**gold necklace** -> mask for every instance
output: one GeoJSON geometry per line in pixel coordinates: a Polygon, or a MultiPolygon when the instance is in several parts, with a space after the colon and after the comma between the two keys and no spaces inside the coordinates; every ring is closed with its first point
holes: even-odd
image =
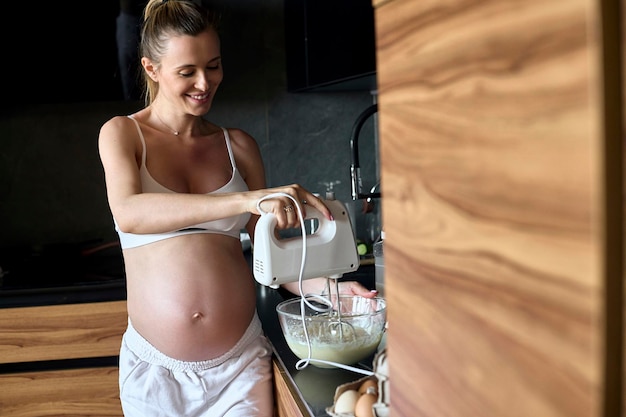
{"type": "Polygon", "coordinates": [[[180,135],[178,130],[175,130],[170,127],[165,123],[163,121],[156,110],[154,108],[153,111],[156,116],[163,126],[164,126],[169,130],[176,136],[180,135]]]}

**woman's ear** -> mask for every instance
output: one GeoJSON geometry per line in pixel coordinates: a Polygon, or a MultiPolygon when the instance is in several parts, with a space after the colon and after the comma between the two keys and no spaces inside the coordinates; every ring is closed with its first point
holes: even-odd
{"type": "Polygon", "coordinates": [[[157,74],[156,67],[152,62],[151,60],[145,57],[141,57],[141,64],[147,74],[153,81],[157,82],[157,74]]]}

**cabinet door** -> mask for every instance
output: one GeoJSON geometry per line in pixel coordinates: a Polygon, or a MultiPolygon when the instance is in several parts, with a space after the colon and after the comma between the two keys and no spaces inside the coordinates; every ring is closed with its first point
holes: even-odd
{"type": "Polygon", "coordinates": [[[0,309],[0,363],[10,363],[67,359],[118,356],[122,335],[126,328],[128,319],[125,300],[108,302],[13,308],[0,309]]]}
{"type": "Polygon", "coordinates": [[[386,293],[390,307],[388,339],[392,416],[397,417],[437,416],[456,417],[587,417],[610,415],[605,406],[613,386],[607,384],[621,369],[606,362],[606,346],[621,346],[620,332],[614,336],[605,331],[605,311],[614,311],[616,298],[605,292],[616,275],[611,266],[621,262],[608,248],[617,234],[622,235],[621,223],[608,224],[609,203],[621,205],[622,189],[613,187],[620,165],[610,173],[611,156],[604,152],[607,142],[618,138],[604,138],[600,6],[599,0],[430,1],[391,0],[378,2],[376,14],[380,139],[385,239],[386,293]]]}
{"type": "Polygon", "coordinates": [[[5,365],[0,373],[0,414],[5,417],[33,417],[59,415],[70,416],[122,416],[121,404],[119,399],[118,366],[80,365],[81,360],[95,364],[105,357],[118,356],[122,337],[127,324],[126,301],[107,302],[0,309],[0,364],[5,365]]]}
{"type": "Polygon", "coordinates": [[[119,417],[123,416],[119,395],[117,367],[102,367],[100,368],[85,368],[49,371],[6,374],[0,374],[0,408],[3,417],[82,416],[104,416],[119,417]]]}
{"type": "Polygon", "coordinates": [[[370,0],[285,0],[285,24],[287,75],[288,90],[293,92],[310,90],[321,91],[363,90],[368,91],[376,88],[375,77],[376,66],[375,55],[374,14],[370,0]]]}

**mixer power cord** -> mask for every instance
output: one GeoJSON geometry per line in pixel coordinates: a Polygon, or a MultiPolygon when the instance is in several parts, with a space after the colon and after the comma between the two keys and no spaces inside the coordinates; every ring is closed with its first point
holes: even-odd
{"type": "MultiPolygon", "coordinates": [[[[302,253],[298,281],[300,300],[300,309],[303,329],[308,351],[307,358],[299,360],[295,366],[297,370],[301,370],[305,368],[312,362],[321,363],[348,370],[357,373],[369,376],[374,375],[374,372],[331,361],[312,358],[312,347],[306,323],[305,312],[306,306],[320,313],[326,313],[332,311],[332,301],[330,298],[330,287],[327,282],[328,295],[312,293],[304,294],[303,285],[303,276],[306,263],[307,249],[306,241],[307,236],[303,213],[299,202],[289,194],[279,192],[266,195],[259,199],[256,206],[258,211],[263,215],[269,214],[260,207],[261,202],[270,199],[280,197],[286,197],[292,200],[297,211],[301,230],[302,244],[302,253]],[[312,304],[309,299],[317,300],[324,306],[322,307],[312,304]]],[[[335,280],[337,296],[339,296],[338,283],[338,278],[332,278],[335,280]]]]}

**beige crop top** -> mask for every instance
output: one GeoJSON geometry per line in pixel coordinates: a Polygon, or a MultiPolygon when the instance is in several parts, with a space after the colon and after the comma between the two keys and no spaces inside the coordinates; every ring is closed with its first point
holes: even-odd
{"type": "MultiPolygon", "coordinates": [[[[182,235],[196,233],[216,233],[231,236],[239,239],[241,230],[245,227],[250,217],[250,213],[239,215],[193,225],[183,229],[164,233],[152,234],[140,234],[126,233],[120,230],[115,220],[115,228],[119,236],[122,249],[131,248],[182,235]]],[[[132,116],[128,116],[136,125],[143,146],[140,174],[143,193],[176,193],[157,182],[150,174],[146,165],[146,146],[144,137],[138,123],[132,116]]],[[[248,191],[247,185],[241,176],[236,166],[228,132],[225,128],[222,128],[224,135],[233,172],[231,179],[223,187],[206,194],[213,194],[248,191]]]]}

